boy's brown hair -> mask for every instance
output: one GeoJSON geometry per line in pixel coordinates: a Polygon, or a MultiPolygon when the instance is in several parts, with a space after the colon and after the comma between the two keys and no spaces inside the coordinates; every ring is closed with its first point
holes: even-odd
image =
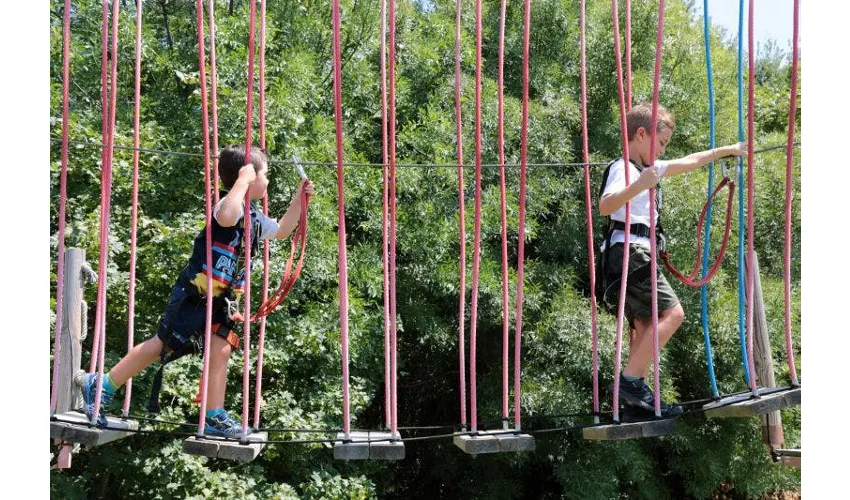
{"type": "Polygon", "coordinates": [[[263,166],[267,166],[268,156],[264,150],[257,146],[251,146],[251,162],[246,161],[244,144],[234,144],[226,147],[222,150],[219,157],[218,170],[220,179],[225,189],[230,189],[238,178],[240,169],[249,163],[253,164],[255,171],[259,171],[263,166]]]}
{"type": "MultiPolygon", "coordinates": [[[[627,112],[626,116],[628,140],[632,141],[638,129],[642,127],[650,133],[652,112],[652,103],[640,103],[627,112]]],[[[660,132],[667,128],[675,130],[675,116],[659,104],[657,118],[657,127],[656,132],[660,132]]]]}

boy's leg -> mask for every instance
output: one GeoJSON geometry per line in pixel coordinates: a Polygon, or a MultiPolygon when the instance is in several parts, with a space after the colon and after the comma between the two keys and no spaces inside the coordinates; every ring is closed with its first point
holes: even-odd
{"type": "Polygon", "coordinates": [[[208,377],[208,391],[207,408],[211,410],[223,408],[226,386],[228,362],[231,356],[232,348],[230,344],[223,338],[217,335],[211,335],[210,361],[208,377]]]}
{"type": "Polygon", "coordinates": [[[159,356],[163,345],[161,340],[156,336],[136,346],[107,373],[105,373],[103,383],[100,383],[100,379],[97,373],[87,373],[83,380],[82,393],[87,416],[91,419],[95,408],[95,402],[98,386],[102,386],[98,425],[103,426],[108,424],[104,413],[105,409],[114,396],[118,388],[126,383],[129,378],[135,375],[155,361],[159,356]]]}
{"type": "MultiPolygon", "coordinates": [[[[223,408],[226,385],[227,367],[232,350],[232,346],[223,338],[218,335],[212,335],[210,345],[210,363],[208,377],[209,388],[207,405],[205,434],[233,438],[243,438],[242,429],[239,420],[231,417],[223,408]]],[[[247,434],[253,433],[249,427],[247,434]]]]}
{"type": "MultiPolygon", "coordinates": [[[[653,358],[653,345],[652,322],[650,318],[634,318],[636,329],[635,340],[630,349],[629,360],[623,374],[630,377],[645,377],[653,358]]],[[[659,348],[663,349],[666,344],[684,321],[684,309],[678,304],[659,313],[658,330],[659,348]]]]}
{"type": "Polygon", "coordinates": [[[109,373],[114,383],[119,387],[123,385],[131,378],[160,358],[164,343],[157,335],[133,347],[130,352],[119,361],[112,369],[109,373]]]}

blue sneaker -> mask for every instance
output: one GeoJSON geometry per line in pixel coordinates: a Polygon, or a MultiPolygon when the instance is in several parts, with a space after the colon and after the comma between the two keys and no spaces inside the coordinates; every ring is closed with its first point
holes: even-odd
{"type": "MultiPolygon", "coordinates": [[[[206,418],[206,423],[204,431],[204,435],[239,439],[243,438],[241,423],[233,418],[225,411],[213,416],[206,418]]],[[[252,434],[249,427],[245,436],[252,434]]]]}
{"type": "MultiPolygon", "coordinates": [[[[88,373],[82,376],[81,386],[84,403],[85,413],[90,420],[94,412],[96,395],[99,379],[97,373],[88,373]]],[[[106,427],[108,423],[105,413],[105,408],[113,398],[114,393],[102,389],[100,407],[97,422],[97,427],[106,427]]]]}

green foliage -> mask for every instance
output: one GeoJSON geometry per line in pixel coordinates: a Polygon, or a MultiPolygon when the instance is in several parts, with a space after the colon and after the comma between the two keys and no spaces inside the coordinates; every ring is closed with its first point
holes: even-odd
{"type": "MultiPolygon", "coordinates": [[[[748,497],[799,486],[799,472],[771,465],[757,423],[689,419],[677,436],[620,443],[590,443],[574,433],[538,434],[535,454],[467,458],[445,440],[406,443],[407,460],[397,463],[334,463],[328,444],[269,445],[255,463],[240,465],[184,455],[174,436],[140,435],[78,454],[70,471],[51,471],[51,493],[58,498],[232,498],[709,498],[722,482],[748,497]]],[[[439,168],[398,168],[397,260],[399,424],[406,425],[450,424],[459,421],[458,305],[462,292],[466,298],[465,334],[469,340],[475,182],[471,168],[464,171],[467,290],[460,290],[457,146],[454,118],[454,2],[398,2],[397,59],[397,161],[447,165],[439,168]]],[[[528,172],[526,233],[518,234],[519,170],[506,168],[510,331],[515,326],[518,240],[525,239],[522,369],[524,429],[582,425],[586,419],[550,416],[588,412],[592,406],[589,279],[583,171],[573,167],[531,167],[528,172]]],[[[284,304],[267,319],[264,350],[262,428],[340,428],[342,412],[338,279],[336,170],[316,165],[307,169],[319,192],[312,200],[304,273],[284,304]]],[[[307,161],[335,161],[329,2],[269,2],[266,69],[267,146],[274,162],[297,153],[307,161]]],[[[346,166],[344,176],[348,263],[352,427],[381,428],[386,404],[383,386],[384,334],[380,168],[346,166]]],[[[147,152],[140,155],[139,214],[135,343],[154,335],[171,287],[203,225],[203,162],[197,158],[147,152]]],[[[200,93],[194,1],[144,1],[140,144],[147,149],[201,152],[200,93]]],[[[532,7],[528,162],[581,162],[578,2],[539,0],[532,7]]],[[[66,245],[84,248],[93,263],[99,250],[100,150],[80,143],[100,143],[100,2],[77,2],[72,23],[70,149],[66,245]]],[[[342,1],[344,149],[346,162],[381,162],[379,2],[342,1]]],[[[708,96],[700,20],[687,1],[673,1],[667,5],[662,73],[662,101],[678,118],[668,156],[677,157],[708,148],[708,96]]],[[[477,339],[478,413],[482,422],[500,418],[503,326],[499,169],[484,167],[477,339]]],[[[756,240],[778,383],[790,381],[784,358],[783,248],[785,160],[780,150],[757,156],[755,167],[756,240]]],[[[621,148],[609,1],[588,4],[588,122],[592,162],[616,158],[621,148]]],[[[248,2],[216,2],[219,144],[245,141],[248,2]]],[[[124,355],[127,328],[132,152],[116,148],[107,275],[107,367],[124,355]]],[[[720,392],[727,393],[743,388],[738,332],[736,245],[738,217],[736,204],[729,254],[708,290],[712,346],[720,392]]],[[[694,400],[709,395],[698,291],[674,284],[688,318],[661,357],[663,398],[694,400]]],[[[705,171],[664,181],[664,213],[670,251],[680,268],[695,260],[695,224],[704,201],[708,176],[705,171]]],[[[757,148],[785,143],[790,73],[781,50],[768,47],[759,58],[756,90],[757,148]]],[[[507,3],[505,62],[505,154],[508,162],[520,161],[523,3],[507,3]]],[[[498,162],[496,91],[499,3],[491,0],[483,5],[482,162],[498,162]]],[[[736,56],[733,44],[715,27],[712,32],[718,145],[737,138],[736,56]]],[[[129,1],[121,9],[116,144],[132,146],[135,6],[129,1]]],[[[652,2],[632,3],[633,102],[650,99],[657,13],[652,2]]],[[[167,367],[163,392],[164,420],[197,422],[195,395],[201,360],[189,356],[167,367]]],[[[57,199],[59,187],[61,115],[61,1],[51,1],[51,194],[57,199]]],[[[471,4],[464,4],[462,37],[464,162],[475,159],[474,15],[471,4]]],[[[800,153],[793,172],[792,329],[798,373],[800,369],[800,153]]],[[[601,410],[609,410],[615,318],[599,310],[601,410]]],[[[298,180],[290,165],[271,163],[270,211],[279,216],[286,208],[298,180]]],[[[241,409],[242,353],[230,363],[226,407],[241,409]]],[[[131,414],[142,414],[154,370],[135,377],[131,414]]],[[[783,411],[787,445],[800,446],[800,408],[783,411]]],[[[290,242],[272,242],[271,285],[282,276],[290,242]]],[[[724,207],[715,206],[712,256],[718,247],[724,207]]],[[[51,204],[51,251],[57,251],[58,203],[51,204]]],[[[273,432],[271,439],[326,439],[328,435],[273,432]]],[[[602,168],[590,169],[592,197],[598,192],[602,168]]],[[[253,277],[254,304],[260,303],[259,271],[253,277]]],[[[256,330],[252,328],[252,362],[257,359],[256,330]]],[[[601,222],[594,208],[597,248],[601,222]]],[[[90,286],[85,298],[93,306],[96,292],[90,286]]],[[[155,430],[175,430],[173,425],[155,424],[155,430]]],[[[51,291],[55,286],[55,259],[51,269],[51,291]]]]}

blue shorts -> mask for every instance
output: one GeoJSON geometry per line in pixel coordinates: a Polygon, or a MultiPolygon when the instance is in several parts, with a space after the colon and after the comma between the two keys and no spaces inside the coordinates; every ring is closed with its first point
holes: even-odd
{"type": "MultiPolygon", "coordinates": [[[[166,311],[160,322],[157,336],[170,350],[178,351],[191,342],[203,341],[203,335],[205,327],[206,313],[206,298],[195,293],[188,293],[183,285],[178,282],[174,285],[166,311]]],[[[217,332],[216,326],[227,322],[226,312],[220,307],[216,307],[218,301],[215,301],[213,311],[213,331],[217,332]]]]}

